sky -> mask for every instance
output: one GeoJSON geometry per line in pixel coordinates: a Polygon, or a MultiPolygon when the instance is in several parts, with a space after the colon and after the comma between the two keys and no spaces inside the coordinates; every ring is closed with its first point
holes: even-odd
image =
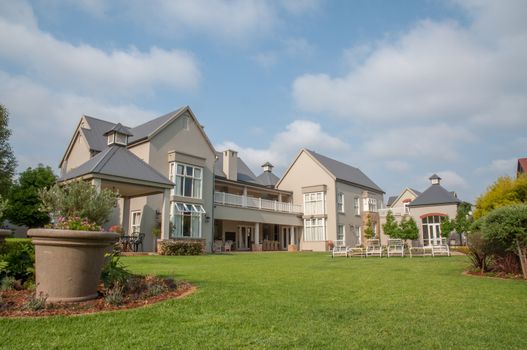
{"type": "Polygon", "coordinates": [[[85,114],[132,127],[189,104],[217,150],[233,147],[258,176],[265,161],[275,164],[275,173],[280,177],[303,146],[359,168],[386,192],[386,198],[410,187],[422,190],[428,188],[430,174],[438,173],[445,188],[457,192],[460,199],[473,202],[498,176],[515,174],[517,158],[527,156],[527,1],[459,0],[350,1],[308,0],[149,0],[68,0],[18,1],[0,0],[0,101],[10,112],[11,143],[18,161],[18,172],[39,164],[50,165],[58,174],[58,165],[81,116],[85,114]]]}

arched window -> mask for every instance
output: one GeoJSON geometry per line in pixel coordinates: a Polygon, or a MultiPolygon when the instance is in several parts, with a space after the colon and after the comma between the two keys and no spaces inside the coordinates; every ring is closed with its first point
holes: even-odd
{"type": "Polygon", "coordinates": [[[423,243],[425,246],[432,245],[437,245],[442,244],[441,229],[441,222],[442,218],[446,217],[446,215],[441,213],[432,213],[430,214],[426,214],[420,217],[422,221],[423,243]]]}

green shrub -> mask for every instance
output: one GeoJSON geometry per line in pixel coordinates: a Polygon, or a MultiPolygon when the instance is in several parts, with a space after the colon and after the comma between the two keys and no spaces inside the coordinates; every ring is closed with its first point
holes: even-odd
{"type": "Polygon", "coordinates": [[[201,255],[203,252],[202,247],[202,243],[198,241],[187,241],[180,240],[176,241],[162,241],[160,244],[159,251],[160,255],[167,255],[174,256],[178,255],[182,256],[197,255],[201,255]]]}
{"type": "Polygon", "coordinates": [[[33,294],[31,296],[27,302],[26,303],[24,308],[27,310],[36,311],[40,310],[45,309],[48,296],[43,294],[44,293],[40,292],[39,295],[33,294]]]}
{"type": "Polygon", "coordinates": [[[0,282],[0,291],[6,291],[15,289],[16,281],[16,280],[14,277],[10,276],[6,276],[2,278],[0,282]]]}
{"type": "Polygon", "coordinates": [[[132,275],[124,265],[120,261],[120,256],[115,252],[111,254],[107,254],[107,262],[103,268],[101,275],[101,279],[103,283],[105,288],[109,289],[113,288],[117,286],[125,286],[132,277],[132,275]]]}
{"type": "Polygon", "coordinates": [[[482,233],[478,231],[474,231],[469,234],[467,238],[468,256],[470,259],[473,269],[482,272],[488,272],[490,268],[491,259],[492,253],[492,248],[488,240],[484,237],[482,233]]]}
{"type": "Polygon", "coordinates": [[[6,239],[4,244],[0,248],[0,276],[10,276],[23,283],[29,280],[34,280],[34,264],[35,258],[34,247],[30,239],[6,239]]]}
{"type": "Polygon", "coordinates": [[[121,286],[116,286],[108,290],[104,298],[106,303],[110,305],[117,306],[122,305],[124,302],[124,298],[123,294],[124,288],[121,286]]]}

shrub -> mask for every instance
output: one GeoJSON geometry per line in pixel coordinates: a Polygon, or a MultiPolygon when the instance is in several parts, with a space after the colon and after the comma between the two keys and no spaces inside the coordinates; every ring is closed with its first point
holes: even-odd
{"type": "Polygon", "coordinates": [[[147,285],[147,289],[144,295],[146,298],[156,296],[165,292],[169,289],[168,288],[162,281],[160,281],[155,283],[147,285]]]}
{"type": "Polygon", "coordinates": [[[6,276],[2,278],[0,282],[0,291],[6,291],[15,289],[16,281],[16,280],[14,277],[10,276],[6,276]]]}
{"type": "Polygon", "coordinates": [[[41,292],[40,291],[39,295],[33,294],[31,296],[27,302],[26,303],[24,308],[27,310],[36,311],[44,309],[46,307],[47,297],[49,297],[41,292]]]}
{"type": "Polygon", "coordinates": [[[4,244],[0,248],[0,272],[0,276],[10,276],[23,283],[29,280],[34,280],[34,264],[35,258],[34,247],[30,239],[6,239],[4,244]]]}
{"type": "Polygon", "coordinates": [[[98,192],[94,186],[87,182],[83,181],[75,181],[61,186],[55,185],[48,189],[39,190],[39,196],[42,202],[42,210],[49,213],[57,218],[61,216],[67,218],[84,218],[90,223],[94,223],[100,226],[105,223],[117,204],[118,194],[108,189],[103,189],[98,192]]]}
{"type": "Polygon", "coordinates": [[[485,238],[482,233],[478,231],[473,231],[475,232],[471,232],[468,238],[467,246],[469,250],[468,255],[472,264],[472,268],[481,272],[488,272],[490,267],[491,259],[491,255],[492,249],[489,243],[485,238]]]}
{"type": "Polygon", "coordinates": [[[108,260],[103,269],[101,273],[101,279],[104,285],[104,287],[110,289],[119,286],[124,287],[131,278],[132,274],[128,270],[120,261],[120,257],[117,253],[107,254],[108,260]]]}
{"type": "Polygon", "coordinates": [[[123,286],[116,286],[110,289],[109,289],[104,298],[105,302],[110,305],[117,306],[122,305],[124,302],[124,298],[123,294],[124,290],[123,286]]]}
{"type": "Polygon", "coordinates": [[[180,240],[176,241],[161,241],[159,251],[160,255],[168,255],[173,256],[180,255],[184,256],[195,255],[200,255],[203,253],[202,246],[202,242],[192,241],[187,241],[180,240]]]}

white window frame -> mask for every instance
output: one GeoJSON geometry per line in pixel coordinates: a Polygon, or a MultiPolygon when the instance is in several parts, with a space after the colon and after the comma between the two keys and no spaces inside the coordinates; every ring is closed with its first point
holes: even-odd
{"type": "Polygon", "coordinates": [[[304,241],[326,241],[326,218],[312,218],[310,219],[304,219],[304,241]]]}
{"type": "Polygon", "coordinates": [[[377,200],[375,198],[371,198],[367,197],[369,198],[364,198],[363,201],[364,211],[373,212],[377,212],[378,210],[377,200]]]}
{"type": "Polygon", "coordinates": [[[176,202],[172,202],[170,216],[170,221],[172,224],[172,229],[169,235],[172,238],[201,238],[202,236],[203,217],[205,213],[203,206],[195,204],[176,202]],[[185,228],[188,224],[189,231],[185,232],[185,228]]]}
{"type": "Polygon", "coordinates": [[[303,197],[304,203],[304,215],[310,215],[325,214],[326,212],[325,206],[326,198],[326,192],[310,192],[308,193],[304,193],[303,197]]]}
{"type": "Polygon", "coordinates": [[[342,213],[346,212],[345,211],[344,206],[345,201],[344,200],[344,193],[342,192],[338,192],[337,195],[337,212],[342,213]]]}
{"type": "Polygon", "coordinates": [[[343,224],[338,224],[337,227],[337,232],[335,245],[338,246],[345,246],[346,238],[346,234],[345,225],[343,224]]]}
{"type": "Polygon", "coordinates": [[[135,210],[130,212],[130,234],[137,233],[141,232],[141,225],[142,211],[140,210],[135,210]],[[136,217],[138,217],[138,222],[136,221],[136,217]]]}
{"type": "Polygon", "coordinates": [[[174,189],[172,190],[172,194],[181,197],[185,197],[198,199],[202,199],[203,185],[203,169],[204,168],[188,164],[175,162],[171,162],[169,166],[169,174],[170,180],[175,183],[174,189]],[[187,181],[190,181],[190,195],[185,195],[186,189],[186,185],[187,181]],[[182,168],[182,173],[178,170],[182,168]],[[189,168],[191,173],[189,176],[189,168]],[[199,176],[195,175],[199,172],[199,176]],[[196,187],[196,183],[200,184],[196,187]]]}
{"type": "Polygon", "coordinates": [[[360,199],[359,197],[355,197],[354,200],[354,211],[355,215],[360,215],[360,199]]]}

